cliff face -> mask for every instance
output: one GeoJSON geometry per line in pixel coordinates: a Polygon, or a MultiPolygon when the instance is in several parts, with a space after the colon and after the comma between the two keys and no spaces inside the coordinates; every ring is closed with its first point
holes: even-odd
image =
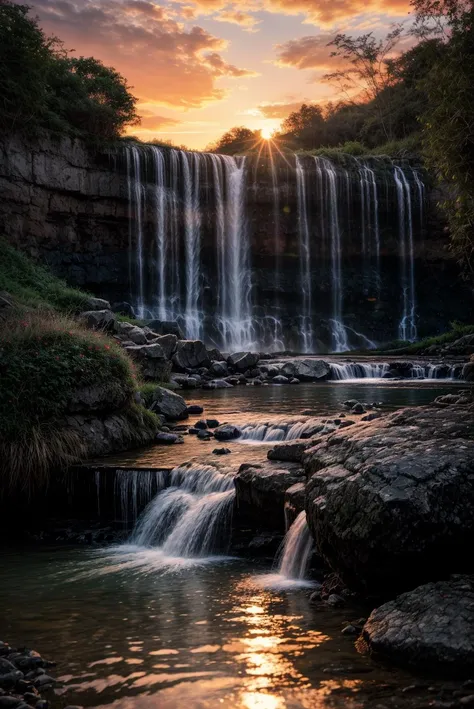
{"type": "Polygon", "coordinates": [[[67,138],[54,139],[43,134],[40,138],[27,140],[13,136],[0,139],[0,234],[5,235],[9,242],[33,256],[49,263],[56,273],[66,277],[71,283],[84,286],[100,292],[117,283],[126,283],[128,270],[128,203],[126,186],[120,174],[114,171],[112,158],[105,155],[92,155],[80,141],[67,138]]]}
{"type": "MultiPolygon", "coordinates": [[[[113,301],[132,299],[138,288],[130,274],[136,274],[137,233],[136,210],[131,209],[124,156],[89,151],[80,141],[45,135],[38,138],[0,137],[0,231],[12,244],[49,264],[55,273],[113,301]]],[[[265,316],[276,303],[283,329],[290,334],[286,343],[297,345],[301,300],[301,214],[294,159],[277,158],[273,172],[269,156],[248,158],[244,199],[245,218],[250,240],[253,303],[265,316]]],[[[375,294],[366,279],[375,282],[373,260],[368,265],[361,250],[362,205],[357,180],[346,194],[338,194],[338,207],[343,213],[339,224],[342,250],[343,310],[346,324],[357,329],[360,323],[370,323],[365,332],[376,340],[394,338],[399,320],[400,282],[400,250],[397,209],[394,188],[387,188],[382,174],[378,192],[378,213],[380,236],[380,259],[383,282],[375,294]],[[350,211],[344,214],[346,200],[350,211]]],[[[448,250],[448,241],[433,198],[428,193],[424,205],[423,226],[413,204],[414,258],[420,336],[447,326],[451,319],[468,319],[472,302],[448,250]]],[[[318,322],[331,317],[333,278],[330,227],[320,221],[319,213],[329,208],[318,201],[313,178],[308,171],[305,196],[312,246],[309,274],[313,291],[313,313],[318,322]]],[[[216,288],[216,206],[212,176],[212,161],[203,157],[200,166],[199,198],[201,211],[199,284],[202,294],[202,311],[211,318],[218,296],[216,288]]],[[[145,255],[144,283],[153,303],[157,285],[157,215],[153,169],[144,163],[141,176],[143,232],[145,255]]],[[[176,252],[178,279],[185,288],[183,242],[176,252]]],[[[177,211],[177,234],[184,230],[182,185],[177,211]]]]}

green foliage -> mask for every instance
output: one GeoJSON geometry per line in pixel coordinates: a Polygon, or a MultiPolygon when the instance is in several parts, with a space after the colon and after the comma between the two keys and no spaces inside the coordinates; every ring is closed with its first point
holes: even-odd
{"type": "Polygon", "coordinates": [[[64,282],[54,276],[43,267],[35,263],[26,256],[9,245],[2,239],[0,239],[0,291],[4,291],[13,296],[15,302],[29,307],[40,308],[49,308],[53,310],[79,312],[84,309],[84,305],[87,295],[82,291],[68,287],[64,282]]]}
{"type": "Polygon", "coordinates": [[[449,186],[451,194],[443,204],[450,228],[452,249],[468,277],[474,275],[474,46],[474,9],[471,4],[460,6],[453,3],[439,3],[419,2],[417,8],[421,18],[435,20],[443,19],[450,27],[451,35],[443,54],[442,61],[436,61],[422,83],[427,100],[421,119],[424,129],[423,147],[428,166],[434,170],[440,180],[449,186]]]}
{"type": "Polygon", "coordinates": [[[448,344],[466,335],[474,334],[474,325],[468,325],[455,321],[450,324],[452,329],[450,331],[437,335],[425,338],[414,343],[399,341],[388,342],[376,350],[370,350],[371,354],[381,353],[399,355],[411,355],[422,354],[430,347],[434,345],[436,346],[448,344]]]}
{"type": "Polygon", "coordinates": [[[35,19],[28,15],[30,7],[5,0],[0,0],[0,128],[4,131],[44,128],[80,137],[102,141],[113,140],[119,137],[126,126],[137,124],[136,101],[125,79],[112,68],[107,67],[94,58],[71,58],[56,38],[47,38],[35,19]]]}
{"type": "Polygon", "coordinates": [[[222,137],[215,142],[206,147],[206,151],[231,155],[248,152],[255,150],[261,140],[261,135],[260,131],[253,131],[245,127],[235,127],[224,133],[222,137]]]}
{"type": "Polygon", "coordinates": [[[368,154],[379,156],[387,156],[391,158],[403,158],[417,156],[420,154],[421,148],[422,136],[420,132],[415,132],[403,139],[390,141],[381,145],[371,149],[368,154]]]}
{"type": "Polygon", "coordinates": [[[72,392],[83,387],[106,386],[109,398],[120,400],[131,396],[135,388],[135,377],[134,366],[121,348],[103,334],[83,329],[72,320],[39,311],[32,311],[20,314],[14,311],[0,322],[0,368],[2,384],[2,395],[0,399],[0,427],[2,440],[16,440],[23,432],[27,432],[38,426],[61,418],[65,414],[72,392]]]}
{"type": "Polygon", "coordinates": [[[321,107],[314,105],[303,104],[299,110],[291,113],[282,125],[282,131],[284,135],[291,136],[292,141],[299,145],[303,145],[308,149],[316,148],[321,145],[324,140],[325,134],[325,121],[321,107]]]}

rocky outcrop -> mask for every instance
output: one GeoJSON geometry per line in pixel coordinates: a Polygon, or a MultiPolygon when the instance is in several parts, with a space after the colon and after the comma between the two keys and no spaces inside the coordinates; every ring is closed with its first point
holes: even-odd
{"type": "Polygon", "coordinates": [[[230,355],[227,360],[227,362],[235,371],[240,372],[244,372],[255,367],[259,360],[259,356],[257,353],[249,352],[239,352],[230,355]]]}
{"type": "Polygon", "coordinates": [[[158,386],[154,392],[152,401],[151,410],[166,417],[166,419],[173,421],[186,419],[189,415],[188,411],[188,407],[184,399],[174,392],[162,387],[158,386]]]}
{"type": "Polygon", "coordinates": [[[236,496],[236,506],[238,514],[252,520],[256,524],[258,529],[276,530],[285,531],[285,523],[284,507],[286,491],[297,483],[302,482],[305,478],[304,470],[300,465],[291,463],[281,464],[268,462],[263,464],[242,464],[235,478],[236,496]]]}
{"type": "Polygon", "coordinates": [[[155,343],[147,345],[133,345],[125,347],[125,351],[139,364],[144,378],[156,381],[161,381],[165,382],[169,380],[171,372],[171,364],[166,358],[163,350],[159,344],[155,343]]]}
{"type": "Polygon", "coordinates": [[[330,374],[330,366],[325,360],[305,359],[303,360],[297,360],[288,362],[284,364],[281,370],[281,374],[289,378],[295,378],[302,382],[307,381],[315,381],[327,379],[330,374]]]}
{"type": "Polygon", "coordinates": [[[366,646],[374,655],[402,665],[444,674],[452,674],[471,677],[474,670],[474,576],[454,576],[449,580],[429,583],[406,593],[383,605],[373,611],[363,629],[362,638],[363,643],[358,643],[360,650],[366,646]]]}
{"type": "Polygon", "coordinates": [[[189,369],[193,369],[201,367],[209,367],[211,363],[208,352],[203,342],[196,340],[178,340],[176,346],[176,350],[173,356],[173,363],[177,372],[184,372],[189,369]]]}
{"type": "Polygon", "coordinates": [[[305,467],[308,477],[306,511],[319,554],[350,586],[376,594],[392,594],[444,575],[466,569],[471,563],[465,551],[474,541],[474,408],[468,397],[462,396],[451,406],[409,409],[366,423],[359,423],[333,434],[306,453],[305,467]]]}

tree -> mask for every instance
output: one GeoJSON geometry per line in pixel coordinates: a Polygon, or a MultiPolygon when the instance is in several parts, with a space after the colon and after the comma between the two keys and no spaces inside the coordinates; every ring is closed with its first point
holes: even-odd
{"type": "Polygon", "coordinates": [[[47,39],[35,20],[28,17],[29,6],[18,5],[6,0],[0,0],[0,126],[2,130],[18,129],[36,121],[46,113],[49,90],[47,79],[54,41],[47,39]]]}
{"type": "Polygon", "coordinates": [[[426,96],[426,103],[421,119],[424,130],[423,146],[427,163],[437,173],[439,180],[449,185],[451,194],[444,203],[451,234],[452,248],[463,267],[466,275],[472,277],[474,270],[474,93],[472,89],[474,82],[474,9],[472,3],[437,0],[415,0],[414,4],[417,12],[419,30],[426,35],[427,26],[447,39],[442,58],[434,63],[430,71],[422,82],[422,88],[426,96]]]}
{"type": "Polygon", "coordinates": [[[302,104],[301,108],[297,111],[292,112],[282,124],[282,131],[283,137],[294,141],[298,147],[304,147],[310,149],[317,148],[324,144],[325,132],[325,123],[323,113],[320,106],[311,104],[302,104]]]}
{"type": "Polygon", "coordinates": [[[384,39],[378,40],[370,33],[354,38],[344,34],[339,34],[327,45],[336,47],[330,56],[342,58],[348,62],[348,68],[327,74],[324,79],[337,84],[342,94],[347,96],[350,101],[357,103],[370,103],[379,120],[386,140],[391,140],[393,136],[391,124],[391,110],[390,93],[386,90],[394,83],[394,77],[391,70],[391,57],[403,33],[402,27],[398,26],[387,35],[384,39]]]}
{"type": "Polygon", "coordinates": [[[243,126],[232,128],[221,136],[221,138],[207,146],[206,151],[216,153],[221,153],[231,155],[250,151],[255,148],[257,144],[261,141],[261,135],[260,131],[255,131],[243,126]]]}
{"type": "Polygon", "coordinates": [[[48,38],[40,28],[36,19],[29,16],[30,7],[5,0],[0,0],[0,128],[4,131],[18,131],[40,127],[89,138],[104,140],[114,139],[121,135],[125,126],[137,124],[136,101],[125,79],[115,69],[104,66],[100,61],[93,58],[72,58],[57,38],[48,38]]]}

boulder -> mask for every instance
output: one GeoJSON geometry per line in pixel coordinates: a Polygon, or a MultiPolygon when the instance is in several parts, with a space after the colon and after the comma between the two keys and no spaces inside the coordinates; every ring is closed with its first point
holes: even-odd
{"type": "Polygon", "coordinates": [[[281,464],[270,462],[262,464],[242,464],[235,478],[236,496],[236,505],[239,515],[254,522],[259,529],[263,528],[269,530],[285,530],[285,519],[284,508],[286,491],[295,484],[305,480],[305,473],[301,465],[292,463],[281,464]]]}
{"type": "Polygon", "coordinates": [[[88,311],[96,311],[111,310],[111,306],[108,301],[100,298],[93,297],[89,297],[85,299],[84,304],[88,311]]]}
{"type": "Polygon", "coordinates": [[[474,381],[474,361],[470,361],[464,365],[462,372],[462,379],[470,382],[474,381]]]}
{"type": "Polygon", "coordinates": [[[411,378],[413,366],[412,362],[406,361],[394,361],[389,363],[389,369],[388,373],[390,377],[411,378]]]}
{"type": "Polygon", "coordinates": [[[176,349],[172,359],[175,367],[178,371],[184,372],[189,369],[194,369],[205,366],[207,369],[211,363],[207,350],[203,342],[196,340],[177,340],[176,349]]]}
{"type": "Polygon", "coordinates": [[[233,388],[233,385],[227,381],[223,379],[215,379],[210,381],[204,382],[203,387],[205,389],[218,389],[233,388]]]}
{"type": "Polygon", "coordinates": [[[246,370],[254,368],[257,364],[259,360],[259,354],[250,352],[240,352],[229,355],[227,363],[237,371],[240,372],[245,372],[246,370]]]}
{"type": "Polygon", "coordinates": [[[124,302],[119,302],[112,304],[111,309],[114,313],[118,314],[135,319],[136,315],[133,307],[130,303],[123,301],[124,302]]]}
{"type": "Polygon", "coordinates": [[[153,394],[152,400],[151,410],[159,414],[163,415],[169,420],[183,420],[189,417],[187,403],[180,395],[165,388],[158,386],[153,394]]]}
{"type": "Polygon", "coordinates": [[[155,333],[159,335],[164,335],[171,334],[176,336],[178,340],[184,340],[184,336],[179,325],[176,321],[165,321],[154,319],[146,321],[146,323],[149,329],[155,333]]]}
{"type": "Polygon", "coordinates": [[[159,381],[168,381],[171,371],[171,365],[166,358],[160,345],[156,344],[149,344],[147,345],[134,345],[125,347],[126,352],[139,364],[144,378],[159,381]]]}
{"type": "Polygon", "coordinates": [[[304,382],[322,380],[327,379],[331,371],[328,363],[323,360],[313,359],[309,359],[297,360],[293,360],[285,363],[280,372],[290,380],[294,378],[304,382]]]}
{"type": "Polygon", "coordinates": [[[127,333],[127,339],[135,344],[140,345],[145,345],[149,343],[143,329],[136,326],[132,326],[132,327],[127,333]]]}
{"type": "Polygon", "coordinates": [[[219,361],[213,361],[209,369],[210,373],[215,376],[219,378],[225,378],[228,374],[228,366],[225,362],[219,361]]]}
{"type": "Polygon", "coordinates": [[[204,408],[200,405],[191,405],[187,407],[188,414],[194,414],[194,415],[203,413],[204,412],[204,408]]]}
{"type": "Polygon", "coordinates": [[[176,434],[164,432],[161,432],[157,434],[155,441],[160,444],[171,445],[176,444],[182,442],[182,438],[176,434]]]}
{"type": "Polygon", "coordinates": [[[208,355],[210,360],[214,362],[214,361],[219,362],[225,362],[225,358],[221,352],[216,348],[208,348],[208,355]]]}
{"type": "Polygon", "coordinates": [[[469,355],[474,354],[474,333],[465,335],[455,341],[444,346],[443,351],[444,354],[457,355],[469,355]]]}
{"type": "Polygon", "coordinates": [[[214,435],[217,440],[222,441],[227,441],[235,439],[241,436],[241,430],[237,427],[231,424],[224,424],[214,429],[214,435]]]}
{"type": "Polygon", "coordinates": [[[291,462],[302,462],[304,453],[310,448],[314,446],[315,442],[310,439],[306,440],[298,440],[285,442],[277,445],[268,451],[267,456],[269,460],[291,462]]]}
{"type": "Polygon", "coordinates": [[[369,423],[359,423],[331,435],[306,453],[304,460],[308,481],[306,490],[308,522],[320,555],[347,585],[376,594],[404,591],[428,580],[466,568],[466,550],[474,541],[474,441],[471,436],[474,425],[474,408],[473,404],[438,408],[430,406],[404,410],[369,423]]]}
{"type": "Polygon", "coordinates": [[[213,454],[216,455],[226,455],[231,454],[231,450],[227,448],[223,447],[221,448],[217,448],[212,451],[213,454]]]}
{"type": "Polygon", "coordinates": [[[448,580],[428,583],[403,594],[373,611],[363,628],[362,641],[358,643],[359,650],[367,648],[376,656],[410,668],[447,675],[472,676],[474,669],[474,576],[454,576],[448,580]]]}
{"type": "Polygon", "coordinates": [[[108,308],[103,310],[91,310],[82,312],[79,316],[79,319],[83,321],[86,326],[92,329],[106,330],[110,330],[114,327],[115,319],[115,315],[108,308]]]}
{"type": "Polygon", "coordinates": [[[178,338],[172,334],[161,336],[155,339],[155,343],[160,345],[162,347],[164,354],[167,359],[171,359],[176,350],[177,346],[178,338]]]}
{"type": "Polygon", "coordinates": [[[285,376],[283,375],[278,375],[274,377],[273,376],[272,382],[276,384],[288,384],[290,380],[285,376]]]}

